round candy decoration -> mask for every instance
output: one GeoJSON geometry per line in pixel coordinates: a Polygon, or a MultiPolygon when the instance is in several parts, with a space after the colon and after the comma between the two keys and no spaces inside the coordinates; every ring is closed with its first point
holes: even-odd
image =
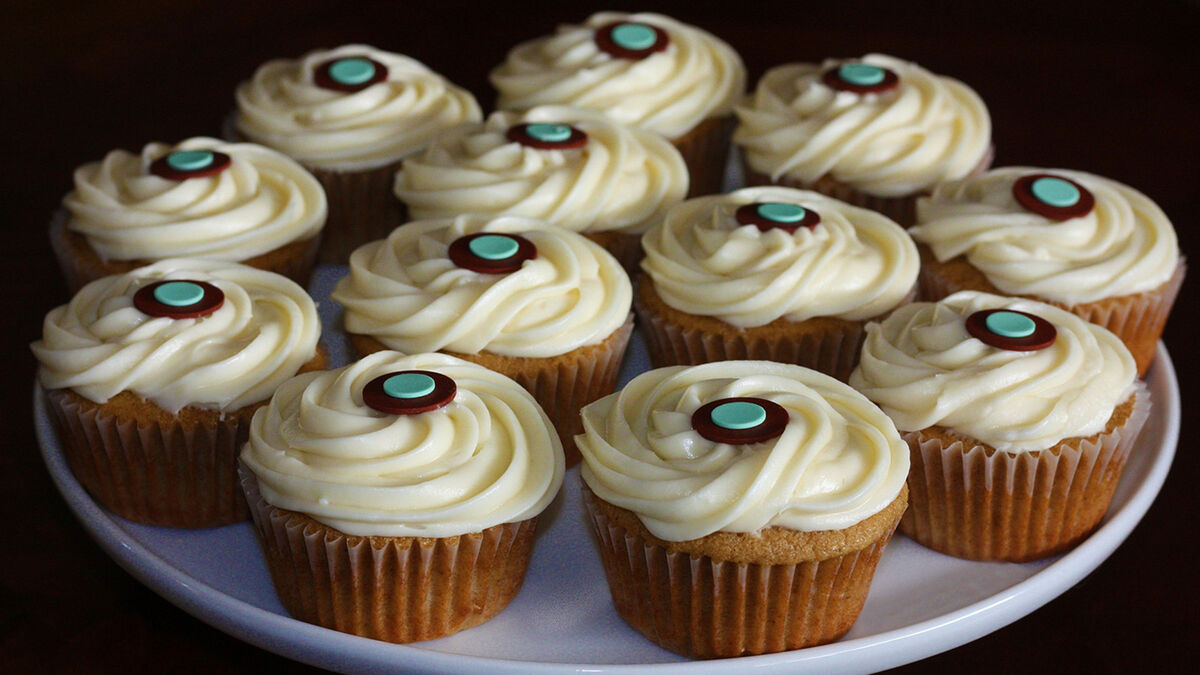
{"type": "Polygon", "coordinates": [[[231,157],[225,153],[209,150],[179,150],[167,154],[153,161],[149,167],[149,172],[165,179],[180,181],[190,178],[208,177],[219,173],[229,167],[231,163],[231,157]]]}
{"type": "Polygon", "coordinates": [[[579,148],[586,144],[587,140],[586,133],[570,125],[554,123],[528,123],[513,126],[506,132],[506,138],[510,141],[538,149],[549,150],[563,150],[579,148]]]}
{"type": "Polygon", "coordinates": [[[133,301],[135,308],[149,316],[177,319],[199,318],[213,313],[223,305],[225,295],[220,289],[206,282],[191,280],[165,280],[155,282],[141,288],[134,294],[133,301]]]}
{"type": "Polygon", "coordinates": [[[365,56],[344,57],[323,62],[315,67],[313,73],[313,82],[320,87],[336,91],[351,93],[360,91],[372,85],[387,79],[388,71],[386,66],[365,56]]]}
{"type": "Polygon", "coordinates": [[[995,309],[977,311],[968,316],[965,323],[968,333],[990,346],[1011,351],[1033,351],[1047,348],[1053,344],[1057,335],[1057,331],[1053,324],[1038,316],[1016,310],[995,309]]]}
{"type": "Polygon", "coordinates": [[[899,86],[899,77],[893,70],[865,63],[849,63],[827,70],[822,77],[823,83],[836,90],[862,94],[884,92],[899,86]]]}
{"type": "Polygon", "coordinates": [[[669,46],[669,38],[666,32],[655,26],[644,23],[619,21],[597,28],[595,32],[595,41],[599,49],[615,57],[633,60],[641,60],[657,52],[663,51],[669,46]]]}
{"type": "Polygon", "coordinates": [[[373,379],[363,388],[362,395],[364,404],[373,409],[386,414],[417,414],[432,411],[447,405],[454,399],[457,390],[455,382],[448,376],[435,372],[419,370],[410,370],[384,374],[373,379]]]}
{"type": "Polygon", "coordinates": [[[1088,214],[1094,209],[1095,199],[1091,192],[1078,183],[1066,178],[1049,174],[1040,173],[1023,176],[1014,182],[1012,189],[1015,199],[1026,209],[1055,221],[1062,221],[1088,214]]]}
{"type": "Polygon", "coordinates": [[[735,220],[742,225],[753,225],[763,232],[773,229],[781,229],[789,232],[793,232],[800,227],[814,228],[821,220],[819,213],[814,210],[795,204],[780,202],[756,202],[740,206],[735,212],[735,220]]]}
{"type": "Polygon", "coordinates": [[[536,247],[530,240],[517,234],[479,233],[460,237],[450,244],[448,254],[451,261],[459,267],[480,273],[491,274],[503,274],[518,271],[524,262],[538,257],[536,247]]]}
{"type": "Polygon", "coordinates": [[[789,416],[782,406],[765,399],[753,397],[733,397],[712,401],[702,406],[694,412],[691,420],[692,426],[703,438],[716,443],[747,444],[764,442],[781,435],[789,420],[789,416]]]}

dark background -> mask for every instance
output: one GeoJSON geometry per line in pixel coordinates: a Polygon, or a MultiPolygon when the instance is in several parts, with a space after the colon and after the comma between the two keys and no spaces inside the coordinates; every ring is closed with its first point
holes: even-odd
{"type": "MultiPolygon", "coordinates": [[[[613,3],[609,5],[457,2],[343,3],[294,0],[284,5],[220,2],[4,2],[0,9],[0,191],[3,196],[0,288],[8,315],[5,404],[7,442],[0,452],[0,666],[1,672],[308,672],[312,670],[233,639],[179,611],[124,573],[90,540],[54,489],[39,456],[30,422],[29,394],[35,365],[26,345],[39,336],[42,315],[67,299],[45,236],[47,220],[71,185],[72,168],[118,147],[137,152],[148,141],[175,142],[194,135],[217,135],[237,84],[268,58],[298,56],[311,49],[358,41],[415,57],[475,93],[486,111],[494,99],[485,75],[514,43],[550,32],[557,22],[577,22],[597,8],[657,9],[721,35],[745,58],[752,83],[770,65],[879,51],[900,56],[970,83],[990,106],[997,164],[1081,169],[1135,185],[1159,203],[1175,223],[1183,250],[1195,259],[1200,109],[1196,41],[1200,2],[1083,3],[1079,1],[995,3],[988,8],[914,9],[919,3],[613,3]]],[[[1176,363],[1185,408],[1180,450],[1160,497],[1124,545],[1099,570],[1046,606],[1002,630],[898,672],[1169,672],[1184,669],[1200,631],[1195,530],[1197,465],[1189,441],[1198,432],[1187,405],[1195,399],[1197,331],[1190,316],[1195,273],[1186,285],[1164,339],[1176,363]]]]}

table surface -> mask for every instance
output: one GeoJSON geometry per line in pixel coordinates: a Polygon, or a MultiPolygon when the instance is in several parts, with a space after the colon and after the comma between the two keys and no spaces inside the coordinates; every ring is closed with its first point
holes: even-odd
{"type": "MultiPolygon", "coordinates": [[[[117,2],[8,3],[0,11],[0,61],[9,69],[0,80],[0,181],[8,227],[0,289],[11,316],[4,346],[14,354],[4,400],[11,443],[0,454],[0,521],[7,525],[0,551],[0,672],[304,672],[314,670],[230,638],[170,605],[123,572],[88,537],[57,494],[39,457],[30,422],[29,386],[35,369],[27,344],[40,336],[42,316],[67,298],[45,235],[46,222],[71,184],[72,169],[117,147],[135,151],[147,142],[218,134],[235,86],[265,60],[358,41],[415,57],[473,92],[487,110],[495,97],[485,75],[512,45],[609,6],[444,1],[417,9],[406,3],[290,1],[285,8],[221,1],[117,2]]],[[[1200,60],[1189,39],[1200,27],[1200,4],[1193,0],[1136,2],[1118,12],[1074,0],[1050,4],[1017,1],[983,10],[964,8],[914,14],[909,3],[833,3],[789,14],[789,3],[737,6],[678,2],[638,4],[699,25],[726,39],[744,58],[753,81],[772,64],[880,52],[901,56],[972,84],[992,112],[997,164],[1080,169],[1114,178],[1140,189],[1160,204],[1174,223],[1185,255],[1198,250],[1192,211],[1197,211],[1200,102],[1195,82],[1200,60]]],[[[1195,399],[1197,326],[1186,315],[1193,279],[1188,281],[1163,339],[1176,363],[1185,411],[1180,452],[1159,498],[1127,542],[1095,572],[1041,610],[974,642],[895,672],[1009,672],[1055,670],[1117,673],[1172,670],[1200,629],[1195,539],[1180,530],[1194,516],[1198,464],[1185,443],[1196,431],[1186,405],[1195,399]]]]}

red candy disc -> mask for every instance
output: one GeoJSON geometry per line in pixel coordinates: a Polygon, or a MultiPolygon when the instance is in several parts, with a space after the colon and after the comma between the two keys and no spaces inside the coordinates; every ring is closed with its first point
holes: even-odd
{"type": "Polygon", "coordinates": [[[449,258],[455,265],[475,272],[489,274],[503,274],[518,271],[524,262],[537,257],[537,251],[533,242],[517,234],[499,233],[478,233],[461,237],[450,244],[448,252],[449,258]],[[515,245],[513,253],[498,258],[482,256],[476,253],[477,246],[473,246],[472,242],[483,237],[492,237],[509,240],[515,245]]]}
{"type": "Polygon", "coordinates": [[[979,310],[968,316],[965,323],[968,333],[990,346],[1011,351],[1033,351],[1047,348],[1055,342],[1057,331],[1053,324],[1038,316],[1016,310],[1006,309],[979,310]],[[998,313],[1007,313],[1026,318],[1032,323],[1032,330],[1023,335],[1008,335],[998,332],[989,326],[988,317],[998,313]]]}
{"type": "Polygon", "coordinates": [[[657,52],[663,51],[669,46],[669,38],[666,32],[656,26],[638,22],[617,21],[595,29],[595,41],[599,49],[615,57],[633,60],[641,60],[657,52]],[[650,36],[651,31],[653,35],[652,39],[641,39],[650,36]],[[636,38],[631,42],[630,37],[636,38]]]}
{"type": "Polygon", "coordinates": [[[857,94],[880,93],[897,87],[899,83],[899,77],[895,72],[889,69],[867,64],[846,64],[826,70],[822,76],[822,82],[834,90],[851,92],[857,94]],[[842,69],[848,67],[865,67],[878,70],[882,76],[878,81],[866,82],[850,80],[843,76],[842,69]]]}
{"type": "Polygon", "coordinates": [[[220,289],[206,282],[193,280],[162,280],[140,288],[133,297],[133,302],[136,309],[150,316],[178,319],[197,318],[209,315],[219,309],[223,304],[225,296],[220,289]],[[184,304],[169,304],[163,300],[164,294],[158,289],[168,285],[190,285],[199,289],[201,295],[194,301],[189,300],[184,304]]]}
{"type": "Polygon", "coordinates": [[[180,181],[192,178],[198,178],[216,175],[230,166],[231,162],[231,157],[225,153],[208,150],[198,150],[194,151],[180,151],[169,153],[153,161],[149,167],[149,172],[165,179],[180,181]],[[172,163],[173,158],[184,154],[208,155],[212,160],[196,168],[180,168],[172,163]]]}
{"type": "Polygon", "coordinates": [[[387,79],[389,70],[385,65],[365,56],[345,56],[323,62],[313,69],[313,82],[318,86],[335,91],[351,93],[360,91],[372,85],[387,79]],[[342,72],[344,65],[351,62],[359,68],[342,72]]]}
{"type": "Polygon", "coordinates": [[[527,123],[512,126],[506,133],[506,137],[509,141],[537,149],[554,150],[564,150],[582,147],[586,144],[588,138],[586,133],[570,125],[549,123],[527,123]],[[566,129],[568,134],[565,138],[559,139],[538,131],[544,127],[566,129]]]}
{"type": "Polygon", "coordinates": [[[454,399],[457,389],[455,382],[449,377],[440,373],[421,370],[410,370],[387,373],[371,380],[363,389],[362,394],[364,404],[380,412],[388,414],[417,414],[432,411],[447,405],[454,399]],[[415,396],[397,396],[389,393],[388,381],[395,377],[415,376],[432,380],[432,390],[426,394],[415,396]]]}
{"type": "Polygon", "coordinates": [[[691,421],[692,427],[704,438],[715,443],[740,444],[750,444],[768,441],[782,434],[790,419],[788,414],[783,407],[771,401],[755,397],[732,397],[712,401],[702,406],[694,412],[691,421]],[[759,424],[746,428],[729,428],[719,425],[713,418],[714,411],[718,408],[731,403],[747,403],[761,407],[765,417],[759,424]]]}
{"type": "Polygon", "coordinates": [[[761,231],[765,232],[771,229],[780,229],[790,232],[794,232],[800,227],[813,228],[821,222],[821,217],[817,211],[797,205],[757,202],[739,206],[734,215],[737,222],[742,225],[754,225],[761,231]],[[797,220],[789,216],[785,221],[774,215],[766,207],[790,206],[797,212],[802,212],[802,216],[797,220]]]}
{"type": "Polygon", "coordinates": [[[1091,192],[1078,183],[1064,177],[1045,173],[1039,173],[1023,176],[1014,182],[1012,189],[1015,199],[1026,209],[1055,221],[1061,221],[1085,215],[1091,212],[1095,204],[1095,199],[1091,192]],[[1053,203],[1047,200],[1047,193],[1039,194],[1039,183],[1058,189],[1059,195],[1066,198],[1053,203]]]}

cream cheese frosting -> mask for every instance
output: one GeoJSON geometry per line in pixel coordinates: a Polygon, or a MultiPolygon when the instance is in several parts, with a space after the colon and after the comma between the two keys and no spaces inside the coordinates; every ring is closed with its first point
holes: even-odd
{"type": "Polygon", "coordinates": [[[583,457],[581,477],[599,498],[635,513],[653,535],[668,541],[686,541],[717,532],[754,532],[771,526],[804,531],[834,530],[851,526],[882,510],[900,494],[909,469],[909,452],[889,419],[861,394],[828,376],[799,366],[763,361],[724,361],[692,367],[677,366],[652,370],[635,377],[625,388],[582,409],[585,432],[575,438],[583,457]],[[790,418],[781,436],[756,444],[736,445],[709,441],[692,428],[691,415],[704,404],[727,397],[758,397],[782,406],[790,418]]]}
{"type": "Polygon", "coordinates": [[[938,186],[930,197],[917,200],[917,226],[909,230],[914,239],[927,245],[940,262],[962,255],[998,289],[1008,294],[1036,296],[1068,305],[1151,290],[1166,282],[1174,273],[1180,256],[1175,230],[1163,211],[1141,192],[1112,180],[1079,171],[1034,169],[1027,167],[1006,167],[938,186]],[[1013,184],[1023,176],[1037,173],[1066,177],[1091,192],[1096,202],[1090,213],[1058,222],[1023,208],[1013,194],[1013,184]]]}
{"type": "Polygon", "coordinates": [[[534,398],[510,378],[446,354],[402,355],[384,350],[340,369],[302,374],[281,385],[268,404],[256,413],[240,460],[256,475],[263,498],[276,507],[304,513],[349,535],[445,537],[477,532],[499,524],[525,520],[541,513],[557,493],[564,475],[564,456],[557,434],[534,398]],[[364,405],[362,390],[375,377],[406,370],[425,370],[451,377],[457,387],[453,400],[443,407],[418,414],[387,414],[364,405]]]}
{"type": "Polygon", "coordinates": [[[293,160],[274,150],[249,143],[226,143],[213,138],[195,137],[173,146],[161,143],[147,143],[139,155],[115,149],[98,162],[87,163],[74,171],[74,188],[62,201],[69,214],[67,229],[82,234],[99,256],[106,260],[156,260],[173,257],[200,257],[228,261],[245,260],[294,242],[318,235],[328,215],[325,193],[315,178],[293,160]],[[175,151],[206,151],[222,152],[232,158],[228,167],[214,175],[173,180],[149,172],[152,162],[175,151]]]}
{"type": "Polygon", "coordinates": [[[915,285],[920,259],[914,244],[901,227],[883,215],[813,192],[781,187],[762,187],[691,199],[669,210],[663,222],[644,234],[642,242],[646,255],[641,265],[652,281],[656,293],[671,307],[690,314],[712,316],[741,328],[760,326],[781,318],[796,322],[823,315],[855,320],[877,316],[901,303],[915,285]],[[741,225],[735,216],[739,206],[772,202],[798,205],[817,212],[822,220],[812,228],[800,226],[793,233],[774,227],[763,232],[753,224],[741,225]]]}
{"type": "Polygon", "coordinates": [[[678,151],[660,136],[614,122],[594,112],[562,106],[541,106],[522,113],[495,112],[482,124],[460,126],[439,136],[425,151],[407,160],[395,177],[395,195],[404,202],[413,218],[423,219],[469,212],[519,215],[542,219],[571,230],[593,232],[615,230],[639,233],[687,194],[689,178],[687,169],[678,151]],[[505,133],[517,124],[549,123],[570,125],[587,134],[586,143],[578,149],[541,149],[508,140],[505,133]]]}
{"type": "Polygon", "coordinates": [[[461,123],[481,120],[481,109],[472,95],[414,59],[361,44],[351,44],[328,50],[315,50],[298,59],[278,59],[267,62],[236,89],[237,130],[251,140],[275,148],[310,167],[340,171],[360,171],[389,164],[423,148],[440,131],[461,123]],[[371,59],[387,68],[387,78],[353,93],[321,87],[314,82],[314,70],[328,61],[354,57],[371,59]]]}
{"type": "Polygon", "coordinates": [[[976,439],[1002,451],[1018,452],[1046,449],[1069,437],[1086,437],[1103,431],[1115,408],[1132,394],[1137,372],[1130,353],[1113,333],[1063,310],[1040,302],[962,290],[936,303],[915,303],[901,307],[880,323],[869,323],[860,362],[849,383],[879,405],[903,433],[937,425],[976,439]],[[1058,333],[1052,345],[1035,351],[1013,351],[992,346],[969,334],[964,323],[973,312],[989,309],[1008,309],[1031,313],[1053,324],[1058,333]]]}
{"type": "Polygon", "coordinates": [[[345,330],[373,337],[391,349],[409,353],[445,350],[473,355],[482,351],[517,357],[550,357],[604,341],[628,319],[632,297],[631,283],[618,262],[600,246],[580,235],[540,221],[521,217],[469,214],[450,218],[415,221],[394,230],[388,238],[362,246],[351,255],[349,275],[338,283],[331,297],[345,307],[345,330]],[[449,246],[460,237],[481,233],[504,233],[525,236],[536,248],[536,257],[525,261],[518,270],[507,274],[480,273],[456,265],[448,256],[449,246]]]}
{"type": "Polygon", "coordinates": [[[560,25],[554,34],[522,43],[511,50],[504,62],[490,73],[490,80],[499,92],[497,108],[519,110],[547,104],[562,104],[602,111],[615,120],[672,138],[680,137],[706,119],[729,115],[744,92],[747,72],[739,56],[729,45],[703,30],[655,13],[597,12],[580,25],[560,25]],[[666,49],[639,60],[614,57],[598,47],[595,38],[597,29],[615,22],[636,22],[660,28],[670,39],[666,49]]]}
{"type": "Polygon", "coordinates": [[[30,346],[40,365],[39,380],[46,389],[68,388],[97,404],[127,390],[172,413],[188,406],[229,412],[263,400],[315,356],[321,328],[314,303],[299,285],[280,275],[234,263],[204,260],[167,259],[125,274],[105,277],[87,284],[66,304],[51,310],[43,320],[43,338],[30,346]],[[139,288],[160,280],[185,280],[209,282],[224,294],[224,302],[214,313],[198,318],[153,317],[135,308],[133,298],[139,288]]]}
{"type": "Polygon", "coordinates": [[[964,177],[977,168],[991,150],[991,122],[986,106],[973,90],[953,78],[936,75],[912,63],[881,54],[870,54],[855,60],[827,60],[820,64],[800,63],[781,65],[766,71],[747,103],[736,108],[739,124],[732,139],[742,149],[747,166],[778,181],[783,175],[810,185],[826,175],[865,193],[881,197],[898,197],[927,191],[940,181],[964,177]],[[900,84],[889,91],[862,94],[834,89],[821,80],[824,72],[847,63],[862,63],[889,69],[897,74],[900,84]]]}

